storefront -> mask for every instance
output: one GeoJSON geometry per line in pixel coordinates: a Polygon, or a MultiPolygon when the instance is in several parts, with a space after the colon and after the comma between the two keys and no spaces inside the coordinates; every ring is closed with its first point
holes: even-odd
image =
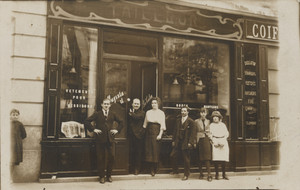
{"type": "MultiPolygon", "coordinates": [[[[199,116],[197,111],[202,107],[221,112],[230,132],[230,162],[229,169],[233,171],[276,169],[279,164],[279,142],[272,140],[273,122],[277,118],[270,114],[270,97],[273,101],[275,93],[271,95],[268,74],[273,73],[271,66],[276,65],[276,57],[278,50],[278,31],[277,18],[271,17],[260,18],[255,16],[224,12],[166,3],[159,1],[103,1],[54,1],[48,2],[47,39],[47,54],[45,92],[44,123],[42,144],[41,179],[53,176],[87,176],[96,174],[95,149],[93,134],[88,132],[82,124],[85,119],[101,106],[102,99],[108,97],[112,100],[112,108],[127,121],[127,112],[134,97],[142,100],[142,106],[147,110],[147,104],[153,95],[162,98],[162,108],[166,114],[167,129],[163,136],[161,152],[160,173],[170,172],[169,156],[171,149],[171,139],[175,120],[182,106],[187,105],[192,109],[190,116],[195,119],[199,116]]],[[[127,133],[127,124],[117,137],[115,174],[130,174],[130,145],[127,133]]],[[[195,151],[193,151],[193,167],[197,168],[195,151]]]]}

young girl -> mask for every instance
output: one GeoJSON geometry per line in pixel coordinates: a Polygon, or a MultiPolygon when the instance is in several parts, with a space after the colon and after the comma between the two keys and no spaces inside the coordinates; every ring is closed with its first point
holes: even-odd
{"type": "Polygon", "coordinates": [[[219,111],[214,111],[212,114],[212,122],[210,125],[210,129],[212,137],[213,146],[212,153],[212,158],[214,162],[215,166],[216,174],[215,178],[218,180],[219,179],[218,166],[220,163],[222,167],[222,177],[227,180],[230,179],[226,176],[225,171],[225,166],[226,162],[229,162],[229,148],[227,140],[229,133],[226,126],[221,120],[222,120],[222,116],[219,111]]]}
{"type": "Polygon", "coordinates": [[[199,166],[200,174],[199,179],[203,179],[204,177],[202,167],[203,163],[204,165],[205,163],[208,174],[207,179],[208,181],[212,181],[212,177],[210,171],[210,162],[212,159],[212,149],[210,141],[211,135],[209,126],[210,122],[206,117],[208,112],[207,113],[207,109],[201,107],[200,112],[200,118],[195,120],[196,125],[197,129],[197,138],[199,154],[199,166]]]}

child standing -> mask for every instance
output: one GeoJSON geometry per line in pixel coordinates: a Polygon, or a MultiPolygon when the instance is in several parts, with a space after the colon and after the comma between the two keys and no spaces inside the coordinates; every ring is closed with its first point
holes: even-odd
{"type": "MultiPolygon", "coordinates": [[[[25,129],[23,125],[20,121],[18,121],[20,113],[19,110],[15,109],[12,109],[10,113],[11,127],[11,159],[12,167],[16,165],[20,165],[18,164],[23,161],[23,145],[22,141],[25,137],[26,139],[26,133],[25,129]]],[[[11,172],[13,172],[13,167],[11,172]]]]}
{"type": "Polygon", "coordinates": [[[203,163],[204,165],[205,163],[208,174],[207,179],[208,181],[212,181],[212,177],[210,171],[210,162],[212,159],[212,149],[210,141],[211,135],[209,126],[210,122],[206,117],[208,112],[206,108],[201,108],[200,111],[200,118],[195,120],[196,125],[197,129],[197,137],[199,156],[199,166],[200,174],[199,179],[203,179],[204,177],[202,167],[203,163]]]}
{"type": "Polygon", "coordinates": [[[219,111],[214,111],[212,114],[212,122],[210,125],[210,129],[212,136],[213,147],[212,151],[213,159],[215,167],[216,174],[215,178],[218,180],[219,179],[218,166],[219,165],[223,166],[222,167],[222,177],[227,180],[230,179],[226,176],[225,171],[225,166],[226,162],[229,162],[229,148],[227,140],[229,133],[225,124],[221,121],[223,117],[222,116],[219,111]]]}

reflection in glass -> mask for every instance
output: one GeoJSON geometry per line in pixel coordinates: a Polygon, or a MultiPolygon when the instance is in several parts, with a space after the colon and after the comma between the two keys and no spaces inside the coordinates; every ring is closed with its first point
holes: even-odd
{"type": "MultiPolygon", "coordinates": [[[[61,97],[60,102],[60,122],[75,121],[81,123],[90,115],[94,112],[96,101],[96,82],[97,60],[97,51],[98,33],[97,29],[73,26],[64,26],[63,31],[63,40],[62,63],[61,97]]],[[[65,137],[65,135],[60,130],[60,137],[65,137]]],[[[73,137],[82,137],[82,134],[76,135],[73,137]]]]}
{"type": "Polygon", "coordinates": [[[105,75],[105,88],[104,86],[105,92],[104,91],[105,97],[108,97],[112,102],[110,110],[111,109],[117,114],[125,121],[125,125],[119,135],[118,133],[116,137],[120,137],[125,138],[126,136],[126,104],[128,96],[127,90],[128,82],[128,64],[125,62],[115,62],[111,61],[113,62],[105,62],[105,71],[104,69],[105,75]]]}
{"type": "Polygon", "coordinates": [[[225,44],[208,42],[205,42],[194,40],[179,39],[166,37],[164,40],[164,55],[163,60],[164,86],[163,97],[165,102],[176,102],[191,103],[196,102],[203,106],[204,105],[217,105],[222,109],[226,110],[228,115],[229,113],[229,46],[225,44]]]}

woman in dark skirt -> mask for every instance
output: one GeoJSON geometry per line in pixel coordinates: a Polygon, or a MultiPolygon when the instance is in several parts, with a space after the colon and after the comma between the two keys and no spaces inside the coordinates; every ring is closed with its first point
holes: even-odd
{"type": "Polygon", "coordinates": [[[149,163],[151,171],[151,176],[155,176],[157,166],[159,159],[159,141],[161,138],[164,130],[166,130],[165,119],[165,115],[163,111],[159,109],[160,99],[158,98],[152,98],[151,102],[152,108],[152,109],[146,112],[146,114],[143,127],[146,128],[145,139],[145,161],[149,163]]]}
{"type": "Polygon", "coordinates": [[[212,181],[212,178],[210,170],[210,162],[212,159],[212,147],[210,142],[211,140],[210,127],[209,129],[210,121],[206,118],[207,112],[208,111],[204,108],[201,108],[200,111],[200,118],[195,120],[195,121],[197,128],[197,136],[199,155],[199,166],[200,174],[199,179],[203,179],[204,177],[202,167],[203,163],[204,165],[205,163],[208,174],[207,179],[208,181],[212,181]]]}

